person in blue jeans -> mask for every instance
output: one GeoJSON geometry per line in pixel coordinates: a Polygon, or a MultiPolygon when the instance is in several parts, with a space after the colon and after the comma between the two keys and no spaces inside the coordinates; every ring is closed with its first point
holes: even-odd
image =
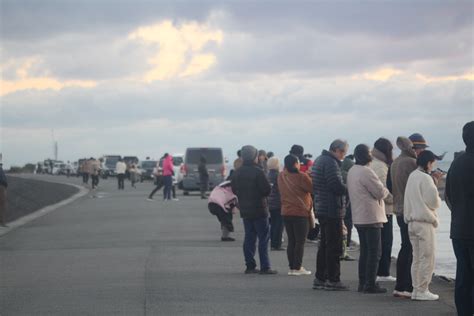
{"type": "Polygon", "coordinates": [[[243,249],[246,267],[245,274],[252,274],[257,273],[264,274],[275,274],[278,272],[271,269],[271,266],[268,253],[269,233],[269,214],[267,198],[271,191],[271,186],[265,175],[264,171],[259,167],[257,163],[258,150],[252,146],[248,145],[241,148],[241,157],[243,161],[243,165],[234,172],[231,184],[232,190],[238,198],[240,213],[243,220],[245,233],[243,249]],[[260,264],[260,271],[257,267],[255,259],[255,255],[257,247],[257,239],[260,264]]]}

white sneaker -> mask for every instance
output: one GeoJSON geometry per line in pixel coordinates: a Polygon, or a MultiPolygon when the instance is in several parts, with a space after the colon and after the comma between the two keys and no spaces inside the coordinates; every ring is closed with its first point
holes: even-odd
{"type": "Polygon", "coordinates": [[[296,275],[294,274],[295,270],[289,270],[288,275],[291,276],[296,275]]]}
{"type": "Polygon", "coordinates": [[[407,291],[400,291],[394,290],[393,292],[393,296],[396,297],[405,298],[409,299],[412,298],[412,293],[407,291]]]}
{"type": "Polygon", "coordinates": [[[147,201],[155,201],[151,198],[147,198],[147,201]]]}
{"type": "Polygon", "coordinates": [[[390,276],[377,276],[376,281],[379,282],[395,282],[396,280],[396,278],[392,276],[388,275],[390,276]]]}
{"type": "Polygon", "coordinates": [[[413,294],[411,298],[412,300],[425,301],[435,301],[439,299],[439,295],[431,293],[428,289],[427,291],[423,292],[417,292],[413,294]]]}
{"type": "Polygon", "coordinates": [[[311,275],[311,271],[306,270],[304,267],[302,267],[298,270],[293,270],[293,275],[298,276],[307,275],[311,275]]]}
{"type": "Polygon", "coordinates": [[[171,199],[174,201],[179,201],[179,199],[175,198],[171,199]]]}

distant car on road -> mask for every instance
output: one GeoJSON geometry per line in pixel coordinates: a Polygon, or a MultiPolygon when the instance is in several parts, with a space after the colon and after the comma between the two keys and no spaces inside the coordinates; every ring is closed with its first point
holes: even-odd
{"type": "Polygon", "coordinates": [[[102,158],[102,170],[101,174],[104,179],[108,178],[110,176],[116,176],[116,174],[115,170],[117,162],[121,159],[121,155],[104,155],[102,158]]]}
{"type": "Polygon", "coordinates": [[[213,188],[224,181],[226,176],[226,170],[224,157],[222,148],[212,148],[204,147],[202,148],[187,148],[184,158],[184,163],[181,169],[183,174],[182,186],[183,192],[186,196],[191,191],[200,191],[200,182],[198,170],[198,165],[202,156],[205,158],[209,176],[209,190],[213,188]]]}
{"type": "Polygon", "coordinates": [[[140,163],[140,167],[142,170],[141,179],[142,183],[144,180],[151,180],[154,178],[153,171],[157,164],[157,161],[153,160],[145,160],[140,163]]]}

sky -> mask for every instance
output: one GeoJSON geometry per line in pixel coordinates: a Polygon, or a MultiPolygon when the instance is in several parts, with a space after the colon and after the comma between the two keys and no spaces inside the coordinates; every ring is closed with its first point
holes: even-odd
{"type": "Polygon", "coordinates": [[[350,153],[359,142],[371,146],[380,136],[395,141],[397,137],[421,132],[435,153],[448,152],[447,159],[464,147],[461,137],[462,125],[474,119],[474,52],[474,1],[221,1],[49,0],[1,0],[0,93],[0,151],[6,166],[37,162],[53,156],[53,140],[58,142],[59,159],[75,161],[79,158],[115,154],[157,158],[164,153],[184,153],[186,147],[203,146],[222,147],[227,157],[232,161],[241,146],[249,144],[273,152],[282,160],[294,143],[304,146],[306,152],[316,156],[336,138],[347,139],[350,153]]]}

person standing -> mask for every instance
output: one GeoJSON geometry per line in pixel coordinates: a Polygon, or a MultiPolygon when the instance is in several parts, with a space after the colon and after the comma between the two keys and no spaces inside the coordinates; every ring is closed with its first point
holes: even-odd
{"type": "MultiPolygon", "coordinates": [[[[8,227],[6,224],[6,210],[7,196],[7,192],[8,182],[5,174],[3,169],[3,165],[0,161],[0,226],[4,227],[8,227]]],[[[1,159],[1,155],[0,153],[0,157],[1,159]]]]}
{"type": "Polygon", "coordinates": [[[381,232],[383,225],[387,221],[383,199],[387,197],[389,192],[374,172],[369,166],[373,158],[367,145],[361,144],[354,149],[355,164],[349,171],[347,177],[347,185],[352,207],[352,212],[353,222],[358,232],[360,241],[359,276],[359,282],[358,291],[370,294],[386,293],[387,289],[381,287],[376,283],[376,279],[379,263],[381,256],[381,232]]]}
{"type": "Polygon", "coordinates": [[[348,149],[348,145],[346,141],[337,139],[331,143],[329,151],[323,150],[322,154],[317,158],[312,168],[313,189],[314,199],[314,208],[320,224],[321,238],[320,244],[317,255],[316,273],[313,285],[313,289],[338,290],[349,290],[340,280],[340,258],[342,254],[342,220],[345,215],[345,197],[347,190],[342,178],[340,167],[348,149]]]}
{"type": "Polygon", "coordinates": [[[100,163],[99,160],[97,160],[91,157],[90,160],[90,172],[92,183],[92,189],[94,189],[98,186],[99,182],[100,167],[100,163]]]}
{"type": "Polygon", "coordinates": [[[302,265],[306,238],[309,228],[309,222],[312,217],[312,200],[311,196],[312,190],[312,183],[311,179],[307,173],[300,172],[300,163],[297,157],[291,154],[286,156],[284,161],[285,167],[284,171],[278,176],[278,184],[281,193],[282,211],[283,216],[288,239],[287,255],[289,263],[289,270],[288,275],[300,276],[303,275],[311,275],[311,271],[306,270],[302,265]]]}
{"type": "MultiPolygon", "coordinates": [[[[347,230],[346,239],[346,248],[349,248],[351,245],[352,233],[353,225],[352,218],[351,205],[349,200],[349,196],[346,196],[346,214],[344,218],[344,224],[347,230]]],[[[354,155],[347,155],[343,161],[341,165],[341,172],[343,180],[346,185],[347,182],[347,175],[349,171],[355,163],[354,162],[354,155]]],[[[343,260],[349,259],[350,260],[354,258],[344,255],[343,260]]]]}
{"type": "Polygon", "coordinates": [[[258,161],[258,152],[256,148],[250,145],[242,147],[241,152],[243,161],[243,165],[233,173],[231,182],[232,190],[238,198],[240,211],[244,226],[245,234],[243,247],[246,267],[245,273],[248,274],[258,273],[263,274],[275,274],[278,272],[271,269],[270,261],[268,253],[269,229],[267,197],[271,191],[271,187],[262,169],[257,165],[258,161]],[[256,250],[257,238],[258,240],[258,250],[261,270],[256,269],[256,262],[254,258],[256,250]]]}
{"type": "Polygon", "coordinates": [[[140,177],[139,171],[135,163],[132,163],[129,172],[130,172],[130,176],[131,186],[134,188],[136,188],[136,184],[139,180],[139,175],[140,177]]]}
{"type": "Polygon", "coordinates": [[[173,160],[172,156],[167,153],[164,156],[162,171],[163,172],[164,190],[163,189],[164,200],[171,200],[171,194],[173,182],[172,177],[174,173],[173,164],[173,160]]]}
{"type": "Polygon", "coordinates": [[[265,174],[266,176],[268,173],[268,168],[267,164],[268,158],[265,150],[259,150],[258,153],[258,163],[260,167],[261,167],[265,174]]]}
{"type": "Polygon", "coordinates": [[[206,160],[204,156],[201,156],[199,165],[198,166],[198,170],[200,183],[200,187],[201,199],[206,199],[206,192],[208,191],[209,181],[209,175],[208,170],[206,164],[206,160]]]}
{"type": "Polygon", "coordinates": [[[455,293],[455,302],[458,315],[470,315],[474,314],[474,175],[474,143],[474,120],[465,124],[463,128],[462,138],[466,146],[466,151],[454,160],[448,172],[445,192],[446,202],[451,211],[451,224],[450,235],[452,242],[454,251],[457,261],[456,270],[455,293]]]}
{"type": "Polygon", "coordinates": [[[404,202],[404,219],[408,226],[409,237],[413,248],[413,260],[411,268],[411,273],[413,285],[412,300],[438,300],[439,296],[430,292],[429,287],[433,274],[435,263],[435,230],[438,226],[439,221],[436,211],[439,207],[441,203],[439,196],[438,190],[433,179],[430,174],[438,157],[430,151],[426,150],[419,154],[416,161],[418,168],[410,174],[406,186],[404,202]]]}
{"type": "Polygon", "coordinates": [[[237,151],[237,155],[238,157],[234,160],[233,167],[234,171],[235,171],[241,167],[243,163],[243,161],[241,157],[241,150],[239,150],[237,151]]]}
{"type": "Polygon", "coordinates": [[[82,163],[81,166],[81,170],[83,179],[83,183],[84,185],[88,185],[89,180],[90,168],[90,163],[88,159],[86,158],[85,158],[82,163]]]}
{"type": "Polygon", "coordinates": [[[124,183],[125,175],[127,167],[125,163],[121,157],[116,164],[115,171],[117,175],[118,185],[118,189],[120,190],[124,190],[124,183]]]}
{"type": "MultiPolygon", "coordinates": [[[[382,243],[381,256],[377,276],[377,281],[388,281],[392,282],[396,281],[396,278],[390,275],[391,259],[391,255],[393,240],[393,197],[389,189],[389,193],[384,200],[386,217],[387,217],[387,222],[383,224],[383,227],[381,233],[381,245],[382,243]]],[[[393,161],[393,145],[387,138],[378,138],[374,144],[374,147],[372,151],[373,160],[370,166],[384,186],[388,189],[387,182],[390,167],[393,161]]]]}
{"type": "Polygon", "coordinates": [[[416,163],[416,153],[412,142],[407,137],[398,137],[396,143],[402,154],[393,161],[391,168],[391,175],[394,206],[394,213],[397,217],[397,223],[400,228],[401,242],[401,247],[397,258],[396,271],[397,278],[396,285],[393,293],[394,297],[411,298],[413,289],[411,276],[412,254],[412,246],[410,242],[408,231],[408,225],[405,223],[403,215],[404,209],[404,198],[407,180],[410,174],[417,168],[416,163]]]}
{"type": "Polygon", "coordinates": [[[67,178],[69,178],[71,173],[72,167],[71,163],[69,162],[71,161],[67,161],[66,168],[66,172],[67,178]]]}
{"type": "Polygon", "coordinates": [[[283,223],[283,219],[281,213],[281,199],[278,184],[279,168],[280,170],[279,161],[277,157],[273,157],[268,160],[268,166],[269,172],[267,177],[271,186],[271,192],[268,198],[268,201],[270,213],[270,239],[271,249],[276,251],[285,250],[282,246],[283,223]]]}

